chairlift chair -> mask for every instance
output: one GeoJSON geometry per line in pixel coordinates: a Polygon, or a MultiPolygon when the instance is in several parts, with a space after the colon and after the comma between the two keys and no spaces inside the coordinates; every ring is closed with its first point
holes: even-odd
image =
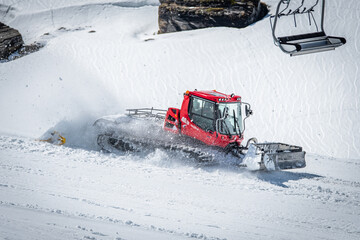
{"type": "Polygon", "coordinates": [[[320,52],[324,51],[333,50],[337,47],[344,45],[346,43],[346,39],[342,37],[338,37],[328,36],[325,34],[324,27],[325,0],[321,0],[322,2],[321,20],[320,31],[319,30],[315,19],[313,15],[314,9],[319,3],[320,0],[316,0],[315,4],[307,9],[306,7],[303,7],[305,0],[301,0],[301,5],[294,10],[288,9],[290,4],[291,0],[280,0],[277,6],[275,15],[270,16],[270,22],[272,30],[272,33],[275,45],[279,47],[282,51],[293,56],[312,53],[320,52]],[[316,27],[316,32],[307,33],[303,34],[286,36],[281,37],[277,37],[275,32],[279,17],[284,17],[293,16],[294,20],[295,28],[296,26],[296,14],[308,14],[309,19],[309,23],[311,26],[311,18],[314,22],[316,27]],[[286,5],[281,10],[280,9],[282,5],[286,5]],[[274,18],[274,23],[271,22],[272,18],[274,18]]]}

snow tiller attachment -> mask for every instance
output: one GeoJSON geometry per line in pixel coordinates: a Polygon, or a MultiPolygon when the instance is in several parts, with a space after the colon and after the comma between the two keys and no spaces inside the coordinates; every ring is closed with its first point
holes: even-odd
{"type": "Polygon", "coordinates": [[[259,158],[254,161],[260,163],[260,169],[275,170],[285,169],[302,168],[306,167],[305,157],[305,153],[300,146],[295,146],[282,143],[256,143],[251,145],[244,159],[245,163],[247,158],[259,158]]]}
{"type": "Polygon", "coordinates": [[[180,109],[174,108],[163,110],[151,108],[129,109],[126,117],[107,117],[97,120],[94,125],[103,131],[99,133],[98,142],[102,149],[109,151],[114,148],[124,151],[140,151],[144,148],[156,149],[160,148],[184,153],[193,158],[202,162],[215,162],[220,160],[253,170],[274,170],[300,168],[306,167],[305,154],[301,147],[280,143],[258,143],[255,138],[250,138],[245,146],[241,144],[244,138],[245,121],[252,113],[250,104],[241,101],[241,97],[233,94],[229,95],[214,91],[195,91],[186,92],[180,109]]]}

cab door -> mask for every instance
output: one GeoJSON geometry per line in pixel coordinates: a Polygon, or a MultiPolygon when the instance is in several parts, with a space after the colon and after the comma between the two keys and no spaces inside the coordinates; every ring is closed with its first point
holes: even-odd
{"type": "Polygon", "coordinates": [[[213,145],[216,138],[215,127],[215,102],[210,101],[196,97],[191,96],[189,103],[188,111],[189,121],[183,132],[185,134],[201,141],[208,145],[213,145]]]}

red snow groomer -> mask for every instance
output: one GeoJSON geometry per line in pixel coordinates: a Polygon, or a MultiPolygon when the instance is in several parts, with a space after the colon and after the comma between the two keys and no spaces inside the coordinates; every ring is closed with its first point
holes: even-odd
{"type": "Polygon", "coordinates": [[[229,95],[214,91],[194,91],[185,92],[181,108],[170,108],[166,111],[152,108],[128,109],[127,118],[141,120],[133,124],[122,124],[133,122],[117,116],[99,119],[94,124],[102,129],[97,142],[104,149],[111,152],[113,147],[124,151],[138,151],[145,148],[160,148],[184,152],[201,161],[213,161],[217,158],[236,160],[236,164],[242,167],[248,167],[252,169],[263,169],[272,170],[302,168],[306,166],[305,159],[305,153],[300,147],[282,143],[257,143],[256,138],[250,138],[245,146],[241,144],[244,138],[245,121],[252,113],[250,104],[243,102],[240,96],[233,94],[229,95]],[[160,131],[161,124],[164,131],[160,131]],[[160,124],[149,124],[156,122],[160,124]]]}
{"type": "MultiPolygon", "coordinates": [[[[184,94],[184,98],[181,109],[173,108],[169,108],[166,114],[164,125],[164,130],[177,134],[182,134],[193,138],[199,140],[207,145],[216,146],[222,148],[228,148],[229,146],[240,146],[243,139],[243,126],[241,112],[241,97],[233,94],[229,95],[223,94],[214,90],[215,91],[188,91],[184,94]]],[[[246,108],[247,115],[251,115],[252,111],[248,108],[246,108]]]]}

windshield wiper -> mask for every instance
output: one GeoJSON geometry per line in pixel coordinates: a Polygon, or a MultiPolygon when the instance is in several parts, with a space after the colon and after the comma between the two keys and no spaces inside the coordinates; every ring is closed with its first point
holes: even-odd
{"type": "Polygon", "coordinates": [[[239,133],[236,131],[236,127],[238,127],[239,131],[240,134],[241,130],[237,120],[236,121],[235,110],[233,110],[234,122],[235,129],[235,133],[238,135],[241,135],[236,133],[239,133]]]}

